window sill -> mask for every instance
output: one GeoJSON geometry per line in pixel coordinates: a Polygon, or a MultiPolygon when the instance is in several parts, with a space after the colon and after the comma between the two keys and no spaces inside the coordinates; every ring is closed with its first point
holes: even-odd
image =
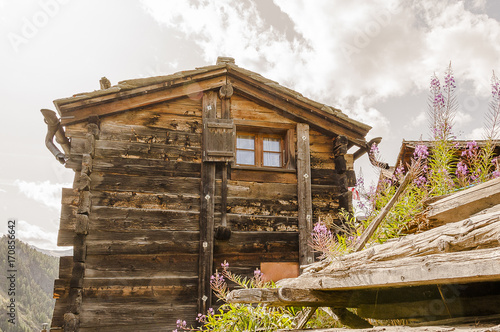
{"type": "Polygon", "coordinates": [[[260,171],[280,172],[281,173],[296,173],[296,169],[290,169],[278,167],[264,167],[250,166],[234,165],[230,167],[232,168],[230,169],[239,170],[260,171]]]}

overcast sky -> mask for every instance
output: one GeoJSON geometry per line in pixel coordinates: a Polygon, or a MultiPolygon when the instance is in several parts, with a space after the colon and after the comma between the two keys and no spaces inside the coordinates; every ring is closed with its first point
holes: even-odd
{"type": "MultiPolygon", "coordinates": [[[[58,163],[44,146],[46,126],[39,110],[45,108],[54,109],[53,100],[99,88],[99,79],[105,75],[113,84],[126,79],[162,75],[214,64],[218,55],[235,57],[237,65],[259,73],[312,99],[341,109],[348,115],[373,127],[367,138],[382,136],[381,154],[384,161],[394,164],[402,140],[429,138],[426,115],[429,80],[434,72],[440,77],[451,60],[457,81],[460,106],[456,118],[455,133],[462,139],[481,138],[481,130],[489,99],[492,70],[500,71],[500,0],[443,1],[437,0],[218,0],[211,1],[151,0],[85,0],[0,0],[0,62],[2,77],[0,81],[1,128],[0,135],[0,232],[5,232],[8,218],[18,218],[17,232],[20,238],[43,248],[55,248],[60,210],[60,187],[71,187],[73,174],[58,163]]],[[[370,179],[376,176],[364,157],[355,167],[370,179]]]]}

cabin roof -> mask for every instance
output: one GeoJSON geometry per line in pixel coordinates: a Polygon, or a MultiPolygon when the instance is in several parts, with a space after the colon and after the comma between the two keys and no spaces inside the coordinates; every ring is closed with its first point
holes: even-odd
{"type": "Polygon", "coordinates": [[[291,89],[285,87],[254,72],[237,66],[232,58],[219,58],[216,65],[201,67],[192,70],[182,71],[169,75],[126,80],[108,88],[94,91],[76,94],[68,98],[56,99],[54,103],[61,117],[61,124],[68,125],[84,121],[91,115],[104,116],[172,99],[198,94],[204,91],[218,88],[230,81],[233,86],[235,92],[247,97],[266,104],[279,111],[285,112],[333,134],[346,136],[353,145],[364,146],[365,136],[372,127],[350,118],[339,109],[314,101],[291,89]]]}

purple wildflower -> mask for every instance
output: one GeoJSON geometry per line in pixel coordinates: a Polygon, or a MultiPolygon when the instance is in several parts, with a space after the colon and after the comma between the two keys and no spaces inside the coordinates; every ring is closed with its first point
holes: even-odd
{"type": "Polygon", "coordinates": [[[492,96],[494,100],[496,100],[500,99],[500,82],[499,80],[493,72],[492,81],[492,85],[491,83],[492,89],[492,96]]]}
{"type": "Polygon", "coordinates": [[[259,270],[261,269],[256,268],[254,272],[254,276],[255,278],[259,278],[263,276],[263,273],[259,270]]]}
{"type": "Polygon", "coordinates": [[[474,157],[477,153],[477,151],[479,148],[477,144],[477,142],[473,141],[471,142],[467,142],[466,148],[463,152],[462,150],[462,157],[470,157],[470,158],[474,157]]]}
{"type": "Polygon", "coordinates": [[[428,147],[424,145],[417,145],[415,148],[414,154],[414,158],[424,160],[429,156],[428,147]]]}
{"type": "Polygon", "coordinates": [[[178,319],[176,323],[178,328],[185,328],[187,323],[185,323],[187,322],[179,319],[178,319]]]}
{"type": "Polygon", "coordinates": [[[373,154],[377,154],[379,153],[379,149],[377,143],[373,143],[371,146],[370,150],[370,154],[375,155],[373,154]]]}
{"type": "Polygon", "coordinates": [[[424,187],[427,182],[427,178],[424,176],[419,176],[418,178],[414,180],[414,184],[418,187],[420,188],[424,187]]]}
{"type": "Polygon", "coordinates": [[[206,316],[200,313],[199,312],[196,318],[196,322],[197,321],[201,323],[205,321],[206,317],[206,316]]]}
{"type": "Polygon", "coordinates": [[[468,172],[468,168],[466,164],[462,161],[460,161],[457,165],[456,173],[457,177],[463,177],[467,176],[468,172]]]}
{"type": "Polygon", "coordinates": [[[500,176],[500,171],[496,170],[492,172],[492,177],[495,178],[499,178],[500,176]]]}
{"type": "Polygon", "coordinates": [[[208,314],[211,316],[215,315],[214,314],[214,310],[211,306],[208,310],[208,314]]]}
{"type": "Polygon", "coordinates": [[[225,259],[223,263],[221,263],[221,265],[224,270],[228,268],[229,266],[229,264],[225,259]]]}

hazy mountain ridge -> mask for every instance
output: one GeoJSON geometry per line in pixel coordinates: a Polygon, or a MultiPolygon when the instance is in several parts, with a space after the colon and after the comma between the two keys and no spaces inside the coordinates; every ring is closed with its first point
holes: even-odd
{"type": "Polygon", "coordinates": [[[40,331],[43,323],[50,323],[55,302],[53,298],[53,289],[54,281],[58,274],[59,258],[48,255],[41,252],[29,245],[19,240],[16,240],[15,267],[17,271],[15,280],[16,286],[15,296],[17,325],[15,326],[7,321],[6,309],[7,304],[11,297],[7,293],[9,280],[7,279],[9,266],[7,261],[8,257],[7,236],[0,237],[0,262],[1,266],[0,271],[0,276],[3,284],[7,287],[0,287],[0,298],[2,309],[2,317],[0,320],[0,332],[9,332],[40,331]]]}

